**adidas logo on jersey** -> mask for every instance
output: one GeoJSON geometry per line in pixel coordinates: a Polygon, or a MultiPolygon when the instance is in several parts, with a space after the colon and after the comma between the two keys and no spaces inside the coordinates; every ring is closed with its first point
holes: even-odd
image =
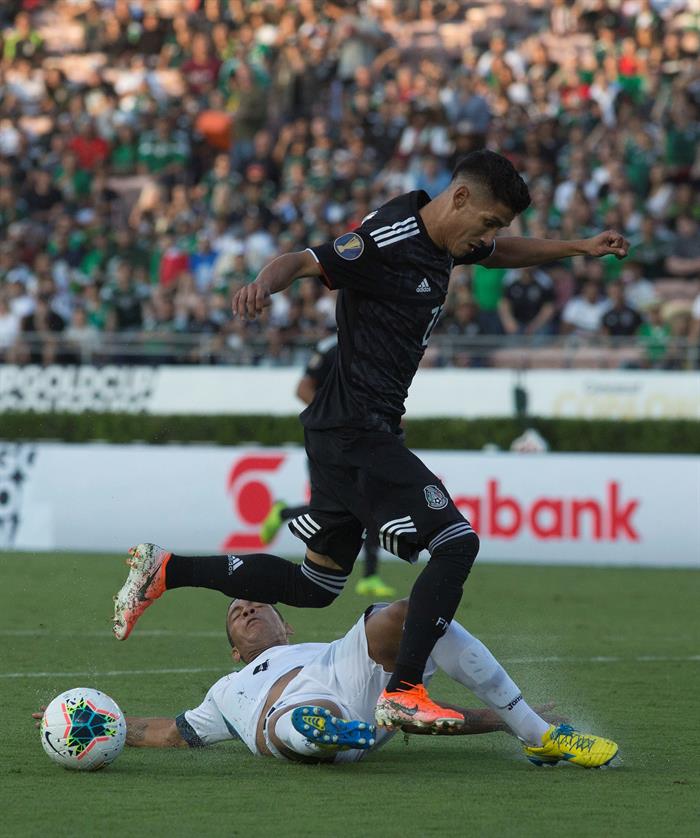
{"type": "Polygon", "coordinates": [[[416,289],[417,293],[428,293],[432,290],[430,285],[427,280],[427,278],[423,278],[423,279],[416,289]]]}

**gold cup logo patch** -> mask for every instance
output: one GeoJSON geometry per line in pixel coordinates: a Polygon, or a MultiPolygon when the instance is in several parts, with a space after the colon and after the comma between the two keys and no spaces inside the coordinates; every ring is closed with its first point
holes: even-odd
{"type": "Polygon", "coordinates": [[[346,233],[336,239],[333,246],[337,254],[342,258],[348,260],[355,260],[361,255],[364,249],[364,243],[362,239],[358,234],[352,233],[346,233]]]}

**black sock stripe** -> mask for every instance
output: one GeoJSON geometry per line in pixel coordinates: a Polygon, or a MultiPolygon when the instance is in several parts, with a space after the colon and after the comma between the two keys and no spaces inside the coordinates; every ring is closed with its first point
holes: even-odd
{"type": "Polygon", "coordinates": [[[307,577],[319,582],[337,587],[342,590],[347,581],[347,577],[339,578],[331,578],[318,575],[312,571],[302,566],[302,569],[307,577]]]}
{"type": "Polygon", "coordinates": [[[344,584],[336,585],[332,585],[318,579],[313,576],[305,565],[301,565],[301,572],[311,581],[316,585],[336,595],[342,592],[344,584]]]}
{"type": "Polygon", "coordinates": [[[432,552],[438,547],[452,540],[459,539],[473,531],[472,527],[466,523],[459,530],[455,530],[449,533],[445,533],[443,536],[439,536],[430,543],[429,550],[432,552]]]}
{"type": "Polygon", "coordinates": [[[318,566],[312,566],[308,560],[304,560],[302,567],[305,567],[309,572],[326,581],[333,582],[346,582],[350,575],[340,572],[333,572],[327,573],[317,569],[318,566]]]}

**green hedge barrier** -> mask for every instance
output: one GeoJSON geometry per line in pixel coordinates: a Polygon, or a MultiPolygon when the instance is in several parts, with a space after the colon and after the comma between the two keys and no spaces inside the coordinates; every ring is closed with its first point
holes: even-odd
{"type": "MultiPolygon", "coordinates": [[[[555,451],[647,453],[700,453],[700,422],[689,420],[650,420],[626,421],[530,418],[526,420],[498,419],[471,420],[453,419],[409,420],[406,424],[407,443],[412,448],[477,450],[490,443],[506,450],[526,426],[536,428],[555,451]]],[[[179,443],[209,443],[227,445],[255,443],[269,446],[303,442],[302,429],[297,417],[243,416],[158,416],[123,414],[67,414],[1,413],[0,418],[0,439],[7,441],[46,440],[72,442],[103,441],[113,443],[146,442],[156,444],[179,443]]]]}

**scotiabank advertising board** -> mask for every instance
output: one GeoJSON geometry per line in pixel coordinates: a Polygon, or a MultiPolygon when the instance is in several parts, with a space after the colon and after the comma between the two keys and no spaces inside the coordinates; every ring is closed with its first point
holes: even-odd
{"type": "MultiPolygon", "coordinates": [[[[304,503],[309,489],[304,452],[297,448],[264,449],[252,447],[26,444],[0,444],[0,546],[6,549],[49,550],[123,551],[138,541],[154,541],[179,552],[196,553],[262,551],[297,557],[302,553],[301,543],[284,529],[271,546],[263,548],[257,532],[274,499],[281,498],[294,505],[304,503]]],[[[445,484],[459,508],[482,537],[480,561],[700,567],[700,456],[473,453],[427,451],[417,452],[445,484]]]]}

